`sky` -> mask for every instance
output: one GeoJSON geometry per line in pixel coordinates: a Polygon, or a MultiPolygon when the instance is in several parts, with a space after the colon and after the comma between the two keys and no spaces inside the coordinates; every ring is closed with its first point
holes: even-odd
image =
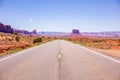
{"type": "Polygon", "coordinates": [[[91,32],[110,31],[120,31],[120,0],[0,0],[0,22],[10,25],[14,28],[17,29],[24,29],[30,31],[36,28],[37,32],[44,31],[52,31],[67,32],[71,32],[73,28],[74,29],[79,29],[81,33],[82,32],[91,32]]]}

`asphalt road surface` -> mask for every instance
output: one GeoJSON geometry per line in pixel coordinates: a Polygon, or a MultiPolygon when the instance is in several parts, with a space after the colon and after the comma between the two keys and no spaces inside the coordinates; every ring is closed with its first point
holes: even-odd
{"type": "Polygon", "coordinates": [[[77,45],[66,41],[60,40],[56,40],[32,48],[13,54],[0,58],[0,80],[120,80],[120,61],[116,60],[106,56],[100,54],[77,45]]]}

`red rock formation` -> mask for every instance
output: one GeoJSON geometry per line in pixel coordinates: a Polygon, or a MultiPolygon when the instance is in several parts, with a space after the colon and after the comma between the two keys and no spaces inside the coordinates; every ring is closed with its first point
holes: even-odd
{"type": "Polygon", "coordinates": [[[38,34],[36,32],[36,29],[35,29],[30,33],[34,34],[38,34]]]}
{"type": "Polygon", "coordinates": [[[5,25],[1,23],[0,24],[0,32],[9,33],[13,33],[13,27],[12,29],[10,25],[5,25]]]}
{"type": "Polygon", "coordinates": [[[33,30],[32,32],[30,32],[26,30],[19,30],[11,28],[11,26],[9,25],[5,25],[2,23],[0,23],[0,32],[9,33],[18,32],[16,33],[25,34],[37,34],[36,31],[37,30],[33,30]]]}
{"type": "Polygon", "coordinates": [[[79,30],[77,29],[73,29],[72,32],[72,34],[80,34],[79,30]]]}

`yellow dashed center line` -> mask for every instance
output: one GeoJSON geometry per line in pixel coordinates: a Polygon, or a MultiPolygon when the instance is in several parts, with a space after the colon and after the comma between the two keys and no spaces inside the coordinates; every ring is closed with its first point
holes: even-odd
{"type": "Polygon", "coordinates": [[[61,59],[62,56],[59,52],[58,57],[58,59],[61,59]]]}

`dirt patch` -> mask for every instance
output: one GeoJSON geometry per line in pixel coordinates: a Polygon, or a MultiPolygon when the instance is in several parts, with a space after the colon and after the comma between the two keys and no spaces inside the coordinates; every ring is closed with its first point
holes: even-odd
{"type": "Polygon", "coordinates": [[[108,55],[117,59],[120,59],[120,50],[114,50],[108,49],[110,50],[102,49],[90,48],[91,49],[98,52],[102,53],[106,55],[108,55]]]}

